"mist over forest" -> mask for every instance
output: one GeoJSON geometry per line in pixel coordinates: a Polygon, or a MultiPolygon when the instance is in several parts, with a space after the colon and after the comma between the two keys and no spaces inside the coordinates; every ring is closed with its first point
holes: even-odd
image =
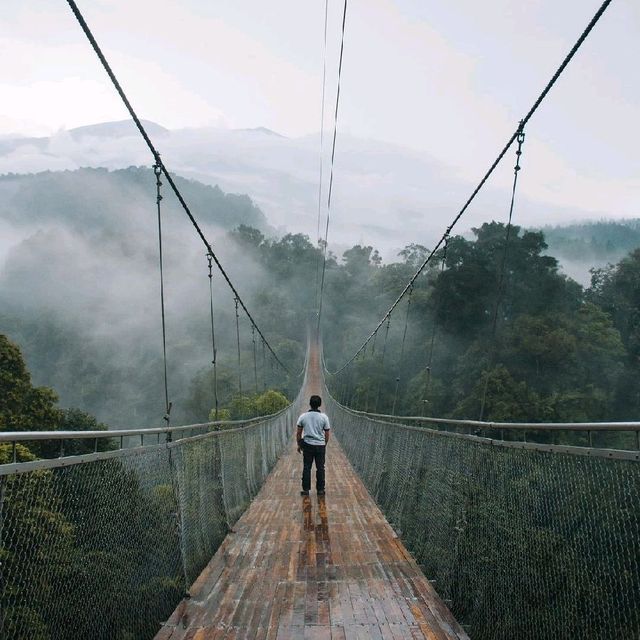
{"type": "MultiPolygon", "coordinates": [[[[428,246],[434,243],[475,185],[459,175],[456,169],[427,154],[395,144],[357,137],[340,131],[340,152],[336,158],[330,245],[337,255],[357,244],[376,246],[385,261],[393,261],[411,238],[428,246]]],[[[281,236],[288,232],[315,236],[317,225],[320,134],[286,137],[262,127],[251,129],[231,129],[204,127],[170,130],[154,122],[144,121],[145,126],[162,151],[164,162],[176,174],[210,185],[217,185],[226,193],[247,194],[281,236]]],[[[150,163],[148,151],[131,121],[96,124],[58,132],[43,138],[15,137],[0,140],[0,174],[10,172],[25,173],[68,170],[100,166],[113,170],[150,163]]],[[[576,207],[563,207],[530,198],[521,191],[518,196],[516,219],[524,227],[565,224],[573,221],[604,217],[620,218],[619,211],[589,211],[576,207]]],[[[508,186],[512,167],[506,162],[465,215],[458,233],[469,235],[471,228],[489,220],[505,220],[508,212],[508,186]]],[[[589,284],[587,264],[571,273],[579,276],[582,284],[589,284]]],[[[325,176],[329,168],[325,161],[325,176]]]]}
{"type": "MultiPolygon", "coordinates": [[[[0,330],[21,348],[35,384],[54,388],[62,406],[79,408],[112,426],[158,425],[163,413],[163,392],[155,181],[151,169],[131,167],[123,170],[87,169],[0,177],[0,223],[9,242],[2,247],[0,281],[0,330]]],[[[505,330],[498,339],[505,386],[518,396],[523,420],[592,419],[609,415],[632,416],[634,407],[619,386],[633,368],[633,331],[612,321],[621,304],[611,302],[617,271],[613,266],[594,273],[594,287],[584,287],[564,275],[554,255],[584,259],[586,273],[592,264],[613,263],[636,245],[637,226],[602,222],[521,232],[514,242],[523,242],[521,263],[514,249],[508,289],[515,298],[504,311],[505,330]],[[589,349],[607,358],[585,364],[589,349]],[[583,338],[595,322],[600,333],[583,338]]],[[[241,356],[245,379],[238,382],[234,300],[216,270],[213,277],[215,314],[222,405],[230,405],[241,383],[245,394],[275,388],[292,398],[304,355],[306,323],[315,311],[315,287],[321,253],[307,235],[276,232],[260,209],[245,195],[225,194],[220,188],[177,177],[177,183],[267,338],[290,371],[287,376],[256,346],[259,382],[254,374],[253,339],[248,321],[240,314],[241,356]]],[[[474,385],[488,365],[482,348],[493,303],[503,225],[479,226],[473,236],[456,236],[450,243],[458,258],[447,257],[446,271],[439,275],[438,261],[416,285],[402,380],[395,390],[402,319],[393,317],[385,361],[359,365],[360,395],[355,404],[367,405],[363,389],[381,390],[386,400],[376,400],[378,410],[396,403],[406,412],[424,411],[427,400],[430,413],[474,418],[477,408],[461,406],[461,397],[473,397],[474,385]],[[431,398],[425,397],[425,365],[434,325],[437,331],[436,360],[428,381],[431,398]]],[[[212,408],[211,349],[207,260],[204,248],[172,193],[164,186],[162,199],[170,398],[175,422],[206,421],[212,408]]],[[[427,247],[418,243],[407,245],[395,259],[384,261],[376,248],[362,242],[337,255],[329,251],[324,321],[328,368],[337,367],[340,357],[356,349],[424,257],[427,247]]]]}
{"type": "MultiPolygon", "coordinates": [[[[21,346],[36,384],[54,387],[63,406],[80,407],[112,425],[156,425],[162,414],[161,336],[155,182],[151,169],[131,168],[110,172],[105,169],[86,169],[70,172],[48,172],[28,176],[8,175],[0,178],[0,224],[9,231],[14,244],[3,252],[0,276],[0,330],[21,346]]],[[[206,251],[172,193],[165,188],[162,202],[170,390],[175,404],[177,421],[191,418],[184,401],[194,374],[211,362],[208,275],[206,251]]],[[[243,223],[264,231],[270,229],[263,214],[246,196],[224,194],[220,189],[176,177],[177,184],[198,215],[205,234],[213,241],[233,280],[242,282],[242,294],[252,298],[263,289],[263,270],[228,242],[226,232],[243,223]]],[[[235,327],[233,298],[216,271],[213,281],[222,365],[231,358],[235,327]]],[[[277,346],[296,330],[284,324],[284,333],[269,336],[277,346]]],[[[240,318],[244,350],[251,335],[245,317],[240,318]]]]}

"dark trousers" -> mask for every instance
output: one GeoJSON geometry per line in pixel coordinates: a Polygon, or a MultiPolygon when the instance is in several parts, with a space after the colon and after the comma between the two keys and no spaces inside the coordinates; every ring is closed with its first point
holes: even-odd
{"type": "Polygon", "coordinates": [[[305,491],[310,491],[311,485],[311,469],[314,462],[316,466],[316,491],[325,491],[325,460],[326,446],[311,445],[302,441],[303,462],[302,489],[305,491]]]}

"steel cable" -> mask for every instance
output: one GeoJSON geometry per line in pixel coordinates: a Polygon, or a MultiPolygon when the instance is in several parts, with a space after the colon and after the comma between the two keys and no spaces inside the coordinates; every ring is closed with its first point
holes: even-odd
{"type": "Polygon", "coordinates": [[[238,387],[239,395],[242,395],[242,386],[241,363],[241,358],[240,335],[239,323],[238,302],[237,297],[234,301],[235,305],[236,334],[237,340],[237,347],[238,387]]]}
{"type": "Polygon", "coordinates": [[[213,289],[212,280],[213,276],[212,269],[212,258],[210,254],[207,254],[210,301],[210,318],[211,330],[212,352],[213,378],[214,402],[214,419],[218,421],[219,405],[218,390],[217,367],[217,352],[215,334],[214,314],[213,293],[213,289]]]}
{"type": "MultiPolygon", "coordinates": [[[[323,64],[322,87],[321,110],[320,135],[319,181],[318,182],[318,206],[316,236],[316,244],[320,239],[321,212],[322,206],[323,161],[324,151],[324,130],[325,108],[326,76],[327,29],[328,19],[328,0],[325,0],[324,30],[323,49],[323,64]]],[[[316,272],[315,276],[316,294],[316,306],[319,306],[319,272],[320,256],[318,255],[316,259],[316,272]]]]}
{"type": "Polygon", "coordinates": [[[162,161],[159,153],[152,142],[142,123],[138,117],[98,44],[89,27],[74,0],[66,0],[87,38],[128,111],[137,128],[152,154],[156,164],[160,167],[163,174],[195,229],[235,297],[260,336],[264,339],[267,347],[276,361],[288,373],[288,369],[280,360],[259,328],[239,294],[196,220],[169,172],[162,161]]]}
{"type": "MultiPolygon", "coordinates": [[[[427,365],[426,369],[427,375],[427,381],[425,391],[425,404],[429,402],[428,398],[431,386],[432,374],[433,357],[435,349],[435,342],[437,330],[437,322],[441,299],[439,290],[437,290],[435,296],[436,294],[434,313],[427,365]]],[[[448,237],[445,241],[442,258],[440,276],[445,271],[446,263],[448,244],[448,237]]]]}
{"type": "Polygon", "coordinates": [[[354,354],[340,367],[332,373],[336,374],[349,365],[368,343],[393,311],[425,268],[431,261],[433,257],[443,244],[475,198],[504,157],[511,146],[517,138],[520,131],[526,125],[537,110],[569,63],[610,4],[612,0],[605,0],[583,31],[580,36],[540,94],[508,140],[467,200],[450,224],[443,235],[423,262],[377,325],[354,354]]]}
{"type": "Polygon", "coordinates": [[[162,231],[161,202],[163,198],[161,194],[161,189],[162,183],[160,179],[161,173],[160,166],[156,163],[153,167],[154,174],[156,178],[156,196],[158,237],[159,259],[160,291],[161,313],[162,337],[163,359],[164,386],[165,406],[165,413],[163,419],[169,424],[170,420],[171,404],[169,400],[166,337],[166,326],[165,307],[164,284],[163,252],[162,231]]]}
{"type": "Polygon", "coordinates": [[[255,393],[258,394],[259,392],[258,379],[257,356],[257,351],[255,335],[255,329],[252,325],[252,345],[253,355],[254,371],[255,393]]]}
{"type": "Polygon", "coordinates": [[[338,72],[333,134],[331,158],[330,163],[330,174],[328,191],[326,223],[323,250],[323,256],[318,311],[317,328],[318,336],[320,333],[320,326],[322,311],[327,259],[327,249],[333,187],[335,156],[340,93],[343,60],[344,43],[347,9],[347,0],[344,1],[341,35],[341,41],[338,72]]]}
{"type": "Polygon", "coordinates": [[[391,316],[387,320],[382,351],[381,356],[381,368],[380,375],[378,381],[377,387],[376,398],[374,407],[374,411],[378,411],[379,402],[382,380],[384,376],[385,366],[385,358],[387,346],[387,343],[390,326],[391,316]]]}
{"type": "Polygon", "coordinates": [[[400,382],[405,349],[405,345],[408,326],[408,322],[411,305],[411,303],[413,288],[410,289],[408,299],[404,326],[400,353],[398,363],[398,373],[396,377],[396,382],[393,401],[392,414],[395,415],[400,382]]]}
{"type": "Polygon", "coordinates": [[[491,370],[495,360],[496,350],[496,338],[497,322],[500,304],[502,300],[508,252],[512,228],[512,221],[518,178],[521,169],[520,165],[520,161],[522,153],[522,146],[525,139],[524,128],[524,123],[521,123],[517,139],[518,145],[516,152],[516,163],[514,167],[514,173],[509,211],[508,220],[505,236],[504,247],[499,274],[492,319],[491,348],[491,356],[489,362],[489,368],[486,373],[485,378],[480,410],[479,421],[483,420],[486,402],[486,398],[491,370]]]}

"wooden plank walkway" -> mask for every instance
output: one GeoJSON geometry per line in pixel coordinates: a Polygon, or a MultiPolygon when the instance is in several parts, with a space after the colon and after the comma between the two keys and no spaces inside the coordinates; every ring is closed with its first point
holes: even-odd
{"type": "Polygon", "coordinates": [[[292,433],[292,445],[280,460],[260,492],[191,589],[191,599],[179,606],[155,640],[270,639],[339,639],[344,640],[426,638],[430,640],[463,639],[467,636],[444,605],[379,510],[334,438],[327,447],[327,497],[300,497],[301,456],[295,451],[292,433]]]}

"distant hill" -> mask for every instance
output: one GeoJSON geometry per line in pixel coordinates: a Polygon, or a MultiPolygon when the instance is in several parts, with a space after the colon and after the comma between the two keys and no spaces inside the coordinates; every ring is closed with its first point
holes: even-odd
{"type": "Polygon", "coordinates": [[[640,219],[627,219],[629,220],[609,221],[605,220],[580,223],[562,226],[550,226],[542,228],[549,247],[549,253],[556,256],[578,261],[594,260],[599,262],[603,260],[615,262],[630,251],[640,246],[640,219]]]}
{"type": "MultiPolygon", "coordinates": [[[[341,132],[336,160],[335,203],[337,209],[331,223],[331,245],[336,254],[350,247],[354,241],[375,246],[386,260],[395,260],[397,254],[412,238],[429,247],[439,238],[459,204],[465,201],[474,186],[451,167],[426,154],[386,142],[363,139],[341,132]]],[[[145,121],[145,125],[172,171],[205,184],[217,185],[226,192],[247,194],[263,211],[272,225],[282,231],[300,232],[314,237],[317,229],[319,134],[288,138],[265,127],[234,129],[215,127],[190,127],[170,131],[157,123],[145,121]]],[[[61,130],[42,138],[0,138],[0,174],[69,170],[85,167],[106,167],[112,170],[151,163],[149,152],[132,123],[121,121],[100,123],[69,130],[61,130]]],[[[573,207],[561,208],[524,197],[518,201],[517,222],[525,228],[585,219],[599,214],[573,207]]],[[[501,188],[488,185],[477,205],[468,209],[456,232],[462,233],[489,220],[502,220],[505,215],[505,194],[501,188]]],[[[554,228],[546,228],[553,246],[554,228]]],[[[588,279],[588,268],[580,267],[588,279]]]]}
{"type": "MultiPolygon", "coordinates": [[[[133,121],[129,119],[127,120],[101,123],[78,127],[68,131],[75,138],[86,136],[117,138],[130,136],[139,134],[133,121]]],[[[159,135],[168,134],[169,130],[152,121],[142,120],[142,124],[149,135],[154,137],[159,135]]]]}
{"type": "Polygon", "coordinates": [[[245,128],[235,129],[235,131],[244,132],[250,132],[283,138],[287,137],[279,133],[265,127],[256,127],[252,128],[245,128]]]}
{"type": "Polygon", "coordinates": [[[610,263],[616,263],[629,252],[640,246],[640,219],[627,219],[625,220],[611,220],[589,221],[567,225],[549,226],[538,229],[544,233],[548,248],[547,253],[559,259],[564,272],[585,286],[590,282],[590,269],[604,266],[610,263]]]}
{"type": "MultiPolygon", "coordinates": [[[[143,224],[153,219],[155,208],[155,178],[150,168],[131,167],[126,169],[111,171],[100,168],[84,168],[73,171],[51,172],[24,175],[8,174],[0,177],[0,219],[16,227],[31,226],[41,224],[72,225],[75,231],[85,230],[93,234],[97,231],[143,224]]],[[[226,194],[216,186],[209,186],[196,181],[174,176],[175,181],[198,220],[204,224],[226,230],[245,224],[264,230],[268,229],[267,221],[261,210],[245,195],[226,194]]],[[[180,220],[184,217],[180,205],[165,186],[163,203],[168,220],[180,220]]]]}
{"type": "MultiPolygon", "coordinates": [[[[93,124],[74,128],[61,133],[68,136],[77,143],[93,138],[105,140],[135,137],[140,135],[132,120],[125,120],[93,124]]],[[[29,146],[43,152],[50,153],[50,137],[27,137],[3,136],[0,140],[0,155],[9,154],[22,147],[29,146]]],[[[166,136],[170,133],[168,129],[151,121],[143,120],[141,121],[149,135],[155,138],[166,136]]]]}

